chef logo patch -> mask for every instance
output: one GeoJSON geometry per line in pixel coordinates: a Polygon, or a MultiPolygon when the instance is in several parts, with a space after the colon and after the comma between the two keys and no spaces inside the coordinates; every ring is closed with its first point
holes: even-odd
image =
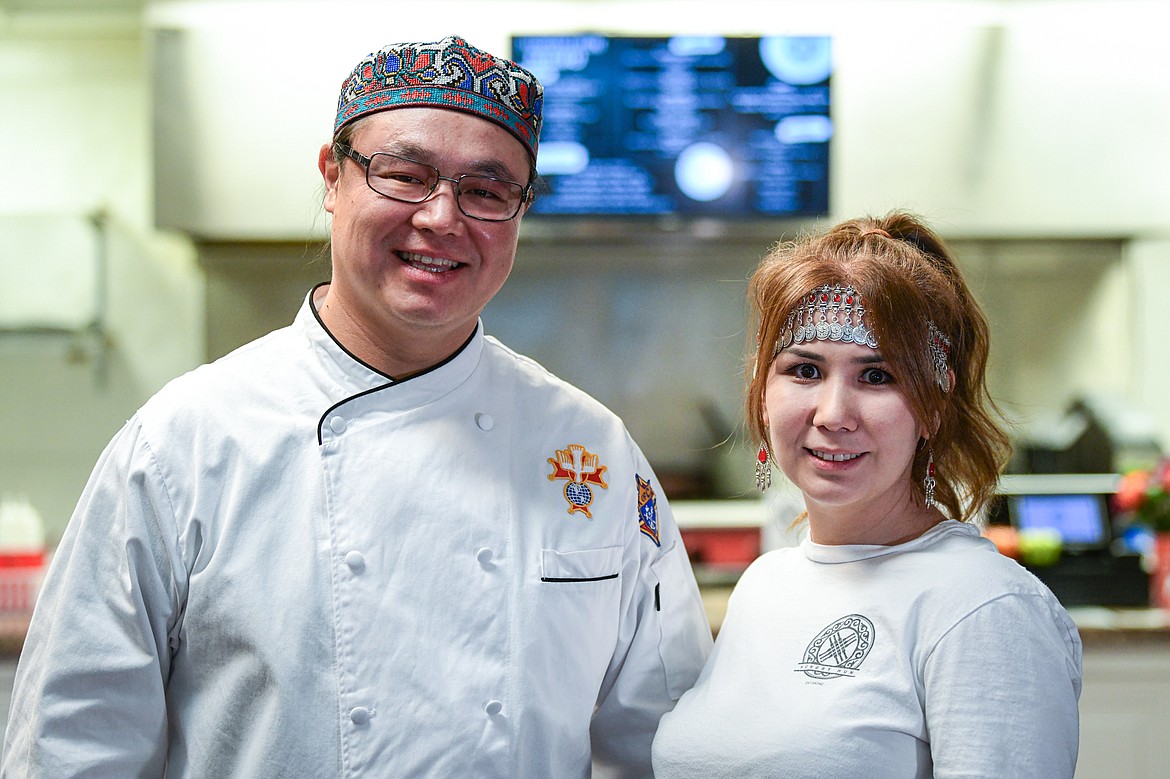
{"type": "Polygon", "coordinates": [[[569,505],[568,513],[582,512],[587,518],[592,518],[589,508],[594,498],[593,490],[589,485],[595,485],[603,489],[609,488],[603,477],[607,467],[599,463],[599,456],[589,452],[584,446],[577,444],[570,444],[564,449],[557,449],[555,458],[549,458],[547,462],[553,466],[553,472],[547,476],[550,481],[566,480],[563,490],[564,496],[569,505]]]}
{"type": "Polygon", "coordinates": [[[857,614],[851,614],[838,619],[819,633],[806,648],[802,662],[794,669],[816,679],[825,679],[844,676],[854,677],[873,646],[874,638],[874,625],[868,618],[857,614]]]}
{"type": "Polygon", "coordinates": [[[660,546],[659,528],[655,493],[650,482],[635,474],[638,496],[638,504],[639,526],[641,532],[652,540],[656,546],[660,546]]]}

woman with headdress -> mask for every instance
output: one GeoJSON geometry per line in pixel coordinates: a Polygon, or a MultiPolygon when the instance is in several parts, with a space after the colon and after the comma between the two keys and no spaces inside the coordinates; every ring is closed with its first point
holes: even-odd
{"type": "Polygon", "coordinates": [[[1077,757],[1081,646],[1076,627],[1050,591],[1031,574],[995,549],[973,522],[987,506],[1009,452],[1008,438],[995,420],[984,380],[990,339],[987,322],[944,243],[920,219],[896,212],[881,219],[858,218],[773,249],[754,273],[748,290],[757,332],[747,396],[749,429],[761,445],[759,481],[766,488],[773,461],[804,496],[807,531],[798,546],[767,552],[749,567],[735,589],[712,656],[693,690],[663,719],[653,748],[658,777],[1072,777],[1077,757]]]}

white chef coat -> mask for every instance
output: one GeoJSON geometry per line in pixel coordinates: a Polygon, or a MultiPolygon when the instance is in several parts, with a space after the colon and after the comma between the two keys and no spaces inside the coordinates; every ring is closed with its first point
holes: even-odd
{"type": "Polygon", "coordinates": [[[133,417],[102,454],[52,562],[19,665],[5,746],[4,776],[219,777],[584,777],[590,775],[649,776],[650,744],[659,718],[695,680],[710,649],[710,632],[677,528],[649,465],[619,420],[594,400],[481,332],[483,324],[460,352],[431,371],[397,383],[348,355],[318,321],[309,297],[293,324],[170,383],[133,417]]]}

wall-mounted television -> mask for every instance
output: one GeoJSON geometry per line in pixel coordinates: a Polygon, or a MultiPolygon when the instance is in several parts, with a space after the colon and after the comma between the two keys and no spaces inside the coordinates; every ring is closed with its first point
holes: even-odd
{"type": "Polygon", "coordinates": [[[717,36],[630,37],[595,34],[568,35],[516,35],[511,40],[513,57],[540,78],[545,87],[544,118],[537,168],[547,187],[537,198],[531,214],[582,216],[676,215],[681,217],[758,218],[819,217],[829,213],[829,152],[833,128],[830,116],[831,42],[827,36],[721,37],[717,36]]]}

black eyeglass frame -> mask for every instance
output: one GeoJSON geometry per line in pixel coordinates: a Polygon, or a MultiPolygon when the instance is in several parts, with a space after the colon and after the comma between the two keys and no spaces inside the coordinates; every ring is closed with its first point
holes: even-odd
{"type": "Polygon", "coordinates": [[[524,204],[530,201],[533,193],[533,184],[522,185],[518,182],[498,177],[479,174],[463,174],[457,177],[443,176],[435,166],[405,157],[385,152],[378,152],[369,156],[364,155],[345,143],[336,142],[332,145],[345,156],[357,163],[364,169],[367,186],[377,194],[395,201],[415,204],[424,202],[433,195],[441,181],[449,181],[453,185],[456,203],[461,213],[471,219],[487,222],[505,222],[514,219],[519,213],[524,204]],[[379,155],[391,157],[428,168],[435,172],[435,180],[429,191],[422,197],[416,200],[411,200],[387,194],[374,187],[370,180],[370,166],[374,158],[379,155]],[[461,181],[466,178],[485,179],[520,187],[520,198],[513,213],[507,217],[493,218],[478,216],[468,213],[463,207],[461,181]]]}

